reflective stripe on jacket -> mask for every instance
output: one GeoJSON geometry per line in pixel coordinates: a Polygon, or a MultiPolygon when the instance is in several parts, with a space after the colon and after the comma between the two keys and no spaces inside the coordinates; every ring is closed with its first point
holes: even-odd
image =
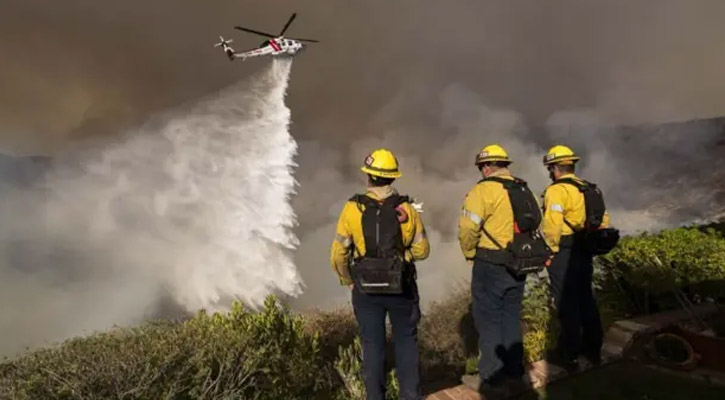
{"type": "MultiPolygon", "coordinates": [[[[554,252],[558,252],[562,236],[568,236],[574,233],[571,227],[564,222],[565,220],[573,227],[577,230],[583,229],[586,218],[584,196],[576,187],[570,184],[558,183],[555,180],[546,190],[544,194],[544,219],[542,223],[542,232],[548,244],[554,252]]],[[[609,227],[609,213],[605,212],[601,228],[609,227]]],[[[572,178],[580,182],[582,181],[573,174],[564,174],[559,179],[572,178]]]]}

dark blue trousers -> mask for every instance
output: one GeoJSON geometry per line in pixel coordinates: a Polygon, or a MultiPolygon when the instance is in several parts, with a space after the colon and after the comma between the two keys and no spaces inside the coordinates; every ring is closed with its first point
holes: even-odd
{"type": "Polygon", "coordinates": [[[603,331],[597,304],[592,290],[593,257],[581,248],[582,246],[575,245],[571,247],[561,247],[548,268],[552,291],[556,304],[561,331],[558,339],[557,350],[565,360],[576,360],[579,354],[597,358],[600,354],[603,340],[603,331]]]}
{"type": "Polygon", "coordinates": [[[420,319],[419,297],[416,283],[412,282],[402,295],[368,295],[360,292],[356,286],[353,290],[352,299],[355,314],[359,327],[363,353],[362,358],[364,381],[368,400],[384,400],[386,383],[385,358],[386,331],[385,327],[386,315],[389,315],[392,327],[396,369],[400,390],[400,400],[422,400],[419,372],[419,355],[417,333],[417,325],[420,319]]]}
{"type": "Polygon", "coordinates": [[[479,336],[479,349],[480,353],[479,372],[482,381],[491,381],[506,376],[515,378],[522,377],[524,373],[523,356],[523,344],[520,317],[525,283],[525,279],[516,279],[509,273],[504,266],[493,264],[475,257],[471,283],[472,301],[472,310],[475,326],[479,336]]]}

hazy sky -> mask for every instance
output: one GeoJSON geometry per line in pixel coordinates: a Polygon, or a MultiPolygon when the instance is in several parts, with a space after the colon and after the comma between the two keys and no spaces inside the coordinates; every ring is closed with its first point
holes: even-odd
{"type": "MultiPolygon", "coordinates": [[[[132,0],[122,2],[79,0],[52,2],[33,0],[5,0],[0,14],[2,66],[0,70],[0,120],[2,148],[27,152],[50,151],[77,137],[112,134],[120,128],[145,120],[151,111],[180,104],[223,87],[258,69],[266,60],[230,64],[220,50],[212,47],[220,34],[233,39],[237,49],[255,46],[265,39],[232,29],[237,24],[277,33],[293,10],[299,14],[288,34],[319,39],[295,64],[289,98],[295,124],[292,131],[298,139],[324,139],[326,143],[345,144],[361,136],[381,133],[369,124],[372,116],[405,87],[418,86],[436,91],[455,81],[480,95],[489,106],[517,111],[529,124],[540,125],[558,110],[595,109],[608,120],[625,121],[675,120],[720,115],[725,107],[723,67],[725,63],[725,26],[720,23],[725,7],[722,1],[622,1],[562,0],[543,2],[519,1],[321,1],[159,0],[152,2],[132,0]]],[[[428,115],[419,111],[408,110],[407,120],[420,122],[428,115]]]]}

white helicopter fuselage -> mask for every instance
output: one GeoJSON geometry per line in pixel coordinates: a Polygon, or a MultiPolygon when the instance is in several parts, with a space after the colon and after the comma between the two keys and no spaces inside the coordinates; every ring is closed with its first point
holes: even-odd
{"type": "Polygon", "coordinates": [[[224,46],[224,50],[231,59],[236,58],[247,59],[245,58],[267,55],[275,56],[286,55],[293,56],[303,49],[305,45],[299,41],[282,37],[278,37],[265,41],[260,47],[240,53],[236,53],[230,46],[224,46]]]}
{"type": "Polygon", "coordinates": [[[272,47],[273,51],[271,54],[276,55],[283,54],[294,55],[298,52],[304,48],[304,44],[296,40],[291,39],[287,39],[283,37],[277,37],[266,42],[268,46],[272,47]]]}

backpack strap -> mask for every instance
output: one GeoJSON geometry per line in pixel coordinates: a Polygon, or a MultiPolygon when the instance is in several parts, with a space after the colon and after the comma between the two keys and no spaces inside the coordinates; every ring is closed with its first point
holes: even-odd
{"type": "Polygon", "coordinates": [[[481,228],[483,233],[501,250],[504,250],[505,248],[488,232],[485,228],[483,224],[482,223],[481,228]]]}
{"type": "MultiPolygon", "coordinates": [[[[479,183],[492,181],[497,182],[502,184],[507,191],[514,185],[526,184],[526,182],[514,176],[513,179],[507,179],[500,177],[496,176],[492,176],[480,180],[479,183]]],[[[482,232],[501,250],[505,250],[505,248],[485,229],[484,222],[481,225],[482,232]]]]}
{"type": "MultiPolygon", "coordinates": [[[[582,193],[589,187],[596,187],[596,185],[587,181],[583,180],[579,181],[572,178],[564,178],[555,181],[554,184],[567,184],[571,185],[575,187],[582,193]]],[[[563,220],[566,225],[574,232],[581,232],[584,230],[579,230],[575,229],[571,223],[564,218],[563,220]]],[[[586,219],[586,213],[585,215],[585,221],[586,219]]]]}
{"type": "Polygon", "coordinates": [[[392,202],[394,207],[396,207],[404,203],[409,203],[410,201],[409,196],[405,195],[394,194],[388,197],[381,202],[372,198],[366,194],[356,194],[348,200],[358,204],[359,205],[379,207],[384,203],[389,201],[392,202]]]}
{"type": "Polygon", "coordinates": [[[595,188],[598,186],[591,182],[584,180],[578,180],[571,178],[564,178],[555,181],[554,184],[558,184],[560,183],[565,184],[569,184],[578,188],[582,192],[588,188],[595,188]]]}
{"type": "Polygon", "coordinates": [[[360,204],[367,205],[374,205],[379,203],[374,199],[365,194],[356,194],[349,199],[349,200],[360,204]]]}
{"type": "Polygon", "coordinates": [[[365,194],[356,194],[350,198],[349,201],[355,202],[358,209],[361,213],[363,212],[362,205],[366,207],[379,207],[380,205],[379,203],[365,194]]]}
{"type": "Polygon", "coordinates": [[[574,232],[579,232],[582,230],[576,230],[578,229],[574,228],[572,224],[564,218],[563,220],[566,225],[574,232]]]}
{"type": "Polygon", "coordinates": [[[362,214],[364,211],[362,206],[369,207],[379,208],[387,203],[391,203],[392,207],[395,208],[399,207],[402,203],[410,203],[410,198],[406,195],[393,194],[382,201],[375,200],[366,194],[356,194],[349,199],[349,201],[355,202],[358,209],[362,214]]]}
{"type": "Polygon", "coordinates": [[[507,179],[500,177],[496,176],[492,176],[479,180],[478,184],[479,183],[490,181],[498,182],[502,184],[507,189],[515,184],[520,185],[527,185],[527,182],[522,179],[515,177],[512,179],[507,179]]]}
{"type": "Polygon", "coordinates": [[[392,202],[393,206],[396,207],[404,203],[409,203],[410,201],[409,196],[405,195],[394,194],[384,200],[384,202],[388,202],[388,201],[392,202]]]}

